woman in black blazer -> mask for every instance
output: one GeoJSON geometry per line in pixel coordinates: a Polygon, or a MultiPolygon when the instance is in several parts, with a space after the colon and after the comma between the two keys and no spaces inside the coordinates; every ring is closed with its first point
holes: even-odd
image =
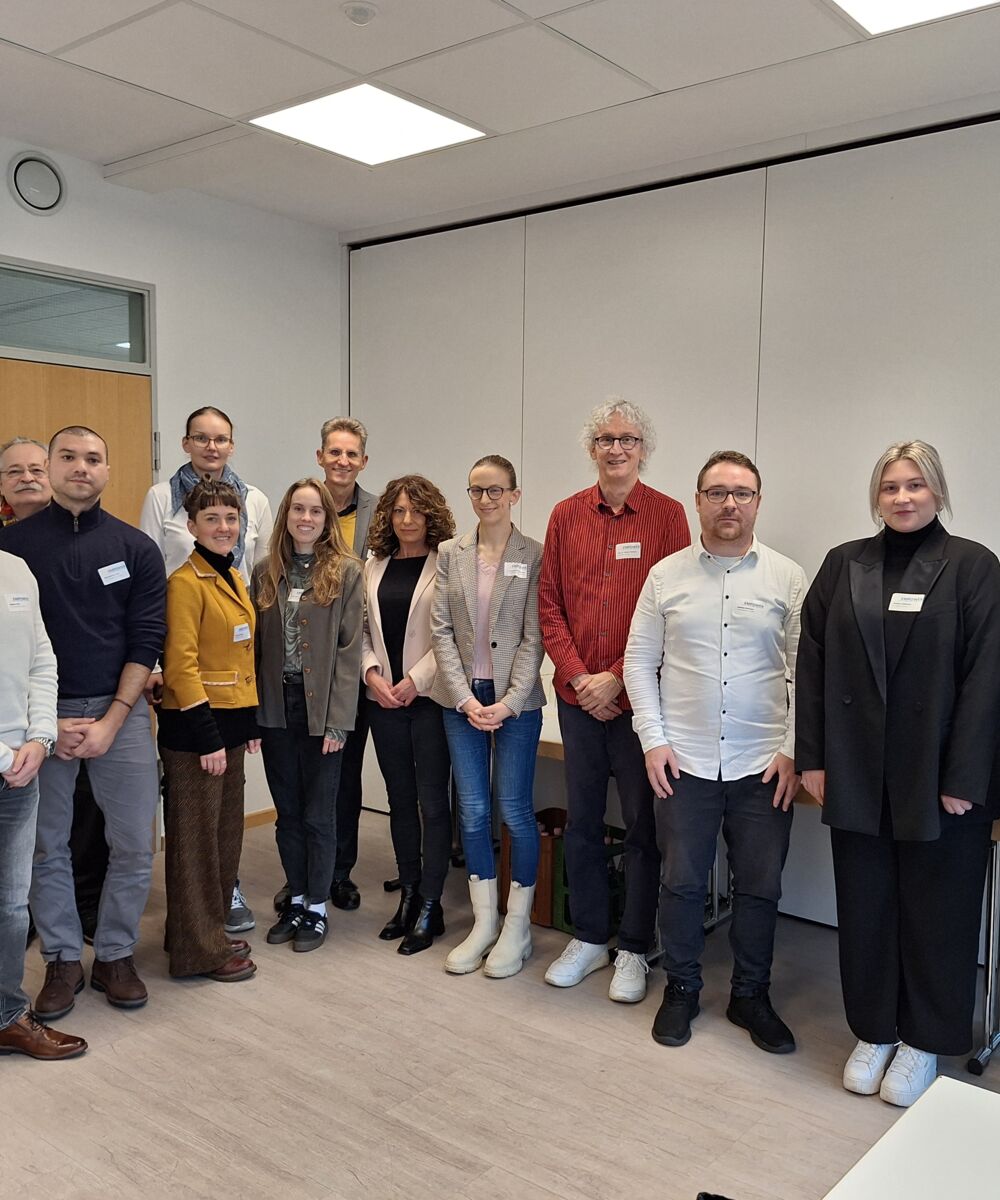
{"type": "Polygon", "coordinates": [[[936,515],[951,506],[938,452],[925,442],[915,441],[891,445],[875,465],[871,483],[871,514],[885,528],[874,537],[844,544],[830,551],[804,602],[796,681],[796,765],[806,787],[824,807],[823,820],[831,829],[837,897],[842,985],[849,1026],[860,1040],[844,1069],[844,1087],[903,1106],[911,1104],[935,1078],[938,1054],[961,1055],[970,1049],[981,907],[992,820],[997,811],[993,771],[1000,697],[1000,562],[985,546],[949,535],[936,515]]]}

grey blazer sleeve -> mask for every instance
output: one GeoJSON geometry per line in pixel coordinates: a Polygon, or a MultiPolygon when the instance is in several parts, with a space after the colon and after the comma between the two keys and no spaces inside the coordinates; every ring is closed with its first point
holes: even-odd
{"type": "Polygon", "coordinates": [[[536,699],[540,690],[540,669],[544,653],[541,637],[538,608],[538,590],[542,559],[540,546],[529,541],[532,550],[527,591],[523,614],[523,626],[520,639],[512,660],[508,689],[505,695],[497,698],[510,708],[515,716],[519,716],[532,698],[536,699]]]}
{"type": "Polygon", "coordinates": [[[431,641],[437,665],[437,674],[431,696],[442,705],[453,707],[472,697],[472,693],[456,641],[452,603],[465,604],[461,586],[454,563],[453,551],[458,543],[453,539],[438,545],[435,586],[431,610],[431,641]]]}

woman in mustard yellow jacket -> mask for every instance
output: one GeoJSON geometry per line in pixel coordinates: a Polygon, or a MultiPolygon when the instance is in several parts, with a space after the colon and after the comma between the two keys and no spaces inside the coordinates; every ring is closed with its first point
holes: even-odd
{"type": "Polygon", "coordinates": [[[228,483],[207,479],[195,486],[185,498],[189,529],[196,541],[190,558],[169,577],[167,591],[167,634],[163,660],[164,689],[157,738],[167,777],[166,832],[167,947],[173,977],[201,975],[223,983],[249,979],[256,971],[245,940],[229,941],[223,929],[238,869],[243,833],[244,752],[256,753],[260,745],[255,716],[258,701],[254,665],[255,614],[242,577],[233,567],[233,548],[240,534],[241,497],[228,483]]]}

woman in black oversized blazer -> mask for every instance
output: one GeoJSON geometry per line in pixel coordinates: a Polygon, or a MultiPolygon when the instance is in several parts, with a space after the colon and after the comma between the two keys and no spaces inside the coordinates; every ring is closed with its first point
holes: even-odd
{"type": "Polygon", "coordinates": [[[950,505],[938,453],[923,441],[890,446],[876,464],[871,486],[872,513],[885,527],[877,536],[840,545],[828,554],[804,602],[796,684],[796,769],[803,773],[803,784],[824,806],[823,821],[830,826],[837,893],[841,973],[848,1024],[860,1040],[844,1069],[844,1087],[902,1105],[912,1103],[935,1077],[937,1054],[959,1055],[970,1049],[981,906],[992,819],[998,812],[994,764],[1000,703],[1000,562],[985,546],[948,534],[936,514],[950,505]]]}

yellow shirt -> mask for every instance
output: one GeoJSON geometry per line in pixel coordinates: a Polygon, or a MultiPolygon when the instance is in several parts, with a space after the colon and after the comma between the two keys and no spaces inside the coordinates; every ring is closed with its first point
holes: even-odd
{"type": "Polygon", "coordinates": [[[357,519],[357,511],[356,507],[350,514],[338,515],[338,520],[343,538],[349,549],[353,550],[357,519]]]}

